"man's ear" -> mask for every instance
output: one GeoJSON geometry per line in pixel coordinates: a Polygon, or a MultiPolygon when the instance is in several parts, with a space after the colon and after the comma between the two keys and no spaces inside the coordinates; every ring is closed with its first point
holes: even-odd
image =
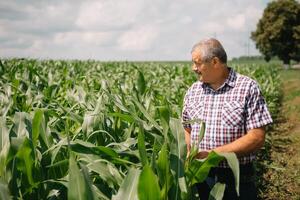
{"type": "Polygon", "coordinates": [[[212,65],[213,63],[214,65],[220,63],[220,61],[218,57],[213,57],[212,61],[212,65]]]}

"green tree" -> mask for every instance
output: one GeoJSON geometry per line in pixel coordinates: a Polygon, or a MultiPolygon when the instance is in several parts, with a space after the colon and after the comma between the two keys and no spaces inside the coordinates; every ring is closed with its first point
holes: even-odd
{"type": "Polygon", "coordinates": [[[256,31],[252,32],[251,37],[255,42],[257,47],[264,56],[267,61],[271,59],[274,56],[278,56],[282,60],[285,65],[289,65],[290,60],[300,61],[300,4],[295,0],[278,0],[269,3],[265,9],[262,17],[258,22],[256,31]]]}

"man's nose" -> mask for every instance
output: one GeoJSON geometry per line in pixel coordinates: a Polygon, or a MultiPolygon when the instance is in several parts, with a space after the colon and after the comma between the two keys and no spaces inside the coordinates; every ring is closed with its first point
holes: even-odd
{"type": "Polygon", "coordinates": [[[196,64],[193,64],[192,66],[192,70],[195,71],[197,71],[197,67],[196,64]]]}
{"type": "Polygon", "coordinates": [[[192,70],[195,72],[199,72],[199,67],[195,64],[192,65],[192,70]]]}

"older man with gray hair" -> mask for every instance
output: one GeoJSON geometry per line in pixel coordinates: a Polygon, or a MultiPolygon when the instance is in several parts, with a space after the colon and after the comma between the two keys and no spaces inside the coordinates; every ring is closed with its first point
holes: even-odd
{"type": "Polygon", "coordinates": [[[222,45],[218,40],[213,38],[200,41],[194,46],[191,53],[193,62],[192,69],[199,76],[199,81],[195,82],[188,90],[185,96],[182,115],[183,125],[185,129],[185,139],[189,153],[191,144],[199,144],[199,149],[198,158],[205,158],[209,151],[222,152],[234,152],[238,157],[240,165],[240,197],[238,197],[235,190],[233,174],[225,162],[221,163],[218,167],[212,168],[206,181],[198,185],[199,194],[201,200],[208,199],[209,193],[216,181],[226,183],[226,187],[224,195],[224,199],[257,199],[257,191],[255,185],[255,171],[253,165],[255,158],[255,152],[263,146],[265,138],[265,125],[272,123],[272,119],[258,85],[255,81],[248,77],[237,73],[231,68],[227,66],[227,55],[222,45]],[[200,125],[196,123],[190,125],[188,122],[194,119],[200,119],[206,123],[206,130],[203,140],[199,143],[199,137],[200,125]]]}

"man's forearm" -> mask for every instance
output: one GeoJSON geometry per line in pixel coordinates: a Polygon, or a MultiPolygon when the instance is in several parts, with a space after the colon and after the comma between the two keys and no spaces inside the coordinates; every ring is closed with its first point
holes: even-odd
{"type": "Polygon", "coordinates": [[[246,155],[247,155],[258,150],[263,146],[265,138],[265,133],[264,128],[256,128],[258,129],[253,129],[251,130],[245,135],[231,143],[222,146],[216,147],[218,148],[212,149],[216,152],[234,152],[239,157],[246,155]]]}
{"type": "Polygon", "coordinates": [[[189,153],[191,147],[190,143],[191,139],[190,141],[191,137],[190,134],[191,136],[191,129],[186,128],[185,131],[185,140],[187,147],[187,152],[189,153]]]}

